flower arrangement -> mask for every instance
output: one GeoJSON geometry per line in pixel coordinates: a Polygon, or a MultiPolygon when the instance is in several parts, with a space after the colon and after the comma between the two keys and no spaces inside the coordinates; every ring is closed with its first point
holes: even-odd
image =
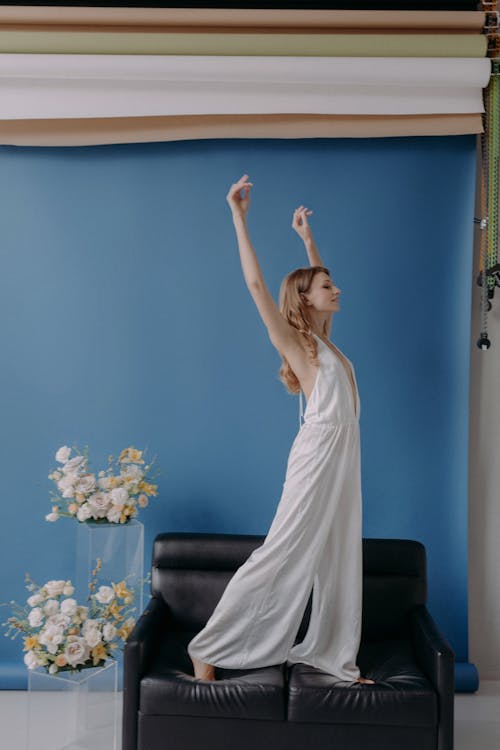
{"type": "Polygon", "coordinates": [[[112,657],[117,648],[122,648],[136,621],[130,615],[135,608],[130,606],[134,599],[134,591],[126,587],[126,580],[97,587],[97,575],[102,566],[102,562],[98,557],[89,587],[88,606],[80,606],[73,597],[74,588],[69,580],[50,580],[40,587],[25,573],[26,587],[31,593],[24,608],[10,601],[14,615],[1,625],[8,628],[5,636],[13,639],[20,633],[24,633],[24,661],[29,670],[42,666],[50,675],[63,671],[78,672],[85,668],[102,666],[108,658],[112,657]]]}
{"type": "Polygon", "coordinates": [[[126,523],[138,514],[138,509],[148,506],[148,497],[157,495],[157,485],[145,480],[154,460],[144,467],[143,452],[131,446],[122,451],[117,460],[117,474],[113,473],[113,456],[109,456],[109,465],[107,471],[100,471],[97,478],[94,474],[88,471],[88,448],[81,454],[75,449],[76,455],[70,458],[71,450],[68,446],[61,446],[54,457],[62,466],[47,475],[56,483],[59,493],[50,493],[54,503],[51,512],[44,517],[48,521],[55,521],[63,516],[76,518],[79,522],[116,523],[126,523]]]}

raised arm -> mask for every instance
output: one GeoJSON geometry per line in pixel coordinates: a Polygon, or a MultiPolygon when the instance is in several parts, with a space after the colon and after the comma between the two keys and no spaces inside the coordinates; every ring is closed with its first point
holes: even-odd
{"type": "Polygon", "coordinates": [[[309,260],[311,266],[322,266],[324,265],[315,242],[307,217],[313,213],[313,212],[302,205],[294,211],[293,218],[292,227],[302,239],[304,243],[309,260]]]}
{"type": "MultiPolygon", "coordinates": [[[[301,205],[294,211],[292,225],[293,228],[301,238],[303,240],[308,257],[311,266],[324,266],[313,236],[307,217],[314,212],[301,205]]],[[[330,314],[330,318],[326,321],[326,327],[325,332],[328,338],[330,336],[332,321],[332,317],[330,314]]]]}
{"type": "Polygon", "coordinates": [[[237,182],[232,184],[226,196],[227,201],[231,210],[232,216],[237,238],[243,274],[249,290],[254,284],[264,284],[264,280],[261,268],[257,258],[249,236],[246,218],[248,212],[250,199],[250,189],[253,185],[248,179],[248,175],[244,174],[237,182]],[[243,189],[245,192],[243,197],[240,196],[243,189]]]}
{"type": "Polygon", "coordinates": [[[265,282],[262,271],[249,236],[246,219],[249,206],[250,194],[250,189],[253,185],[245,174],[236,183],[232,184],[227,194],[226,199],[230,207],[237,238],[242,269],[246,283],[263,321],[267,328],[270,340],[282,354],[298,343],[298,333],[286,320],[281,314],[265,282]],[[241,190],[246,191],[241,198],[241,190]]]}

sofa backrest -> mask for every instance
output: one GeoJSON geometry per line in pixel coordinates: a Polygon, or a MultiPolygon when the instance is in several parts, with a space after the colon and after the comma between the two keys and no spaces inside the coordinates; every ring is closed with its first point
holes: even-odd
{"type": "MultiPolygon", "coordinates": [[[[263,544],[265,535],[253,535],[177,532],[160,533],[154,541],[152,567],[151,592],[153,596],[161,596],[167,604],[173,616],[174,626],[178,630],[198,631],[203,627],[212,613],[230,579],[255,549],[263,544]]],[[[363,611],[362,640],[377,640],[392,637],[404,637],[407,633],[407,612],[416,605],[425,603],[427,598],[426,554],[424,545],[416,540],[363,538],[363,611]]],[[[311,592],[298,633],[299,641],[306,632],[310,616],[311,592]]]]}

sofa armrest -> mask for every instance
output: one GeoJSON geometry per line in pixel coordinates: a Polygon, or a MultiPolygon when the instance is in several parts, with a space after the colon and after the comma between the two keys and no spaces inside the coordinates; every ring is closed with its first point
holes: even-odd
{"type": "Polygon", "coordinates": [[[439,703],[438,750],[453,750],[454,700],[454,673],[455,653],[442,633],[425,605],[416,605],[409,613],[409,622],[412,641],[418,665],[433,685],[438,694],[439,703]]]}
{"type": "Polygon", "coordinates": [[[147,668],[161,635],[169,629],[170,621],[170,615],[169,608],[161,598],[152,597],[144,611],[135,624],[125,643],[123,659],[123,706],[122,729],[122,750],[137,750],[137,728],[140,692],[140,681],[147,668]]]}

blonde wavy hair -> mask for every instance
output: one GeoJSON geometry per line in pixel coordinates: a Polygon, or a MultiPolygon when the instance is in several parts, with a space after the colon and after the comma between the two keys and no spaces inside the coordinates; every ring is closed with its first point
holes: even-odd
{"type": "MultiPolygon", "coordinates": [[[[329,269],[322,266],[312,266],[293,270],[282,281],[279,293],[279,308],[281,313],[290,325],[297,329],[303,336],[305,345],[310,354],[310,361],[317,366],[319,366],[317,342],[311,332],[311,320],[308,312],[309,308],[304,303],[301,293],[308,292],[311,286],[314,276],[320,272],[324,272],[330,277],[329,269]]],[[[283,361],[279,371],[279,378],[289,392],[293,394],[299,393],[301,389],[300,383],[285,357],[281,355],[283,361]]],[[[325,322],[322,333],[326,336],[327,331],[325,322]]]]}

